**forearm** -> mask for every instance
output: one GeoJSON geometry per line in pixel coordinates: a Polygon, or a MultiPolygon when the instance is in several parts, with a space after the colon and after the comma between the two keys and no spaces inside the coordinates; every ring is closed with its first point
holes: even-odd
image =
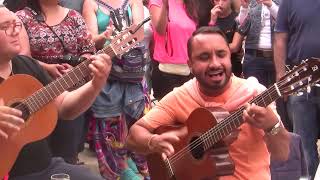
{"type": "Polygon", "coordinates": [[[243,38],[240,33],[236,32],[235,32],[232,42],[230,43],[229,44],[230,49],[231,53],[235,53],[239,51],[242,45],[243,38]]]}
{"type": "Polygon", "coordinates": [[[276,79],[279,80],[285,73],[285,61],[287,57],[287,33],[275,33],[274,44],[274,62],[276,73],[276,79]]]}
{"type": "Polygon", "coordinates": [[[239,22],[240,25],[242,25],[247,17],[249,12],[249,8],[246,8],[242,6],[240,8],[240,12],[237,18],[239,22]]]}
{"type": "Polygon", "coordinates": [[[278,18],[277,17],[278,12],[279,8],[279,6],[273,2],[272,3],[272,4],[269,8],[268,6],[271,15],[273,18],[274,19],[278,18]]]}
{"type": "Polygon", "coordinates": [[[166,5],[162,5],[161,8],[153,6],[150,11],[152,23],[154,26],[156,31],[161,35],[165,35],[166,31],[166,28],[168,24],[168,7],[166,5]]]}
{"type": "Polygon", "coordinates": [[[271,159],[274,160],[286,161],[288,159],[289,153],[290,137],[288,131],[284,128],[282,128],[276,135],[272,135],[266,134],[265,137],[265,141],[267,145],[269,151],[271,155],[271,159]]]}
{"type": "Polygon", "coordinates": [[[143,154],[147,154],[151,152],[148,146],[148,142],[149,142],[153,134],[148,131],[148,130],[144,128],[139,125],[135,124],[130,129],[129,134],[127,138],[126,145],[129,149],[135,152],[143,154]]]}
{"type": "Polygon", "coordinates": [[[59,108],[59,117],[60,117],[65,120],[70,120],[74,119],[87,110],[92,104],[99,93],[101,89],[101,87],[97,87],[93,86],[92,81],[92,80],[87,83],[79,88],[71,92],[66,92],[66,93],[61,101],[61,105],[57,108],[59,108]]]}

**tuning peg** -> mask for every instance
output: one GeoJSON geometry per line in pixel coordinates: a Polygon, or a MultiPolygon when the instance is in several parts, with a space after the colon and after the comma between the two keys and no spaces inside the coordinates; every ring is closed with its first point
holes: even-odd
{"type": "Polygon", "coordinates": [[[298,96],[302,96],[303,94],[303,92],[299,92],[295,95],[298,96]]]}
{"type": "Polygon", "coordinates": [[[293,85],[291,85],[290,88],[292,90],[294,90],[295,89],[293,85]]]}
{"type": "Polygon", "coordinates": [[[308,85],[307,88],[307,93],[310,93],[311,91],[311,86],[308,85]]]}
{"type": "Polygon", "coordinates": [[[303,67],[303,71],[307,71],[307,68],[305,67],[303,67]]]}
{"type": "Polygon", "coordinates": [[[320,87],[320,84],[316,83],[318,84],[315,84],[316,87],[320,87]]]}
{"type": "Polygon", "coordinates": [[[297,70],[295,73],[296,78],[298,75],[299,77],[299,74],[297,70]]]}
{"type": "Polygon", "coordinates": [[[303,82],[301,81],[299,81],[299,85],[302,86],[303,84],[303,82]]]}

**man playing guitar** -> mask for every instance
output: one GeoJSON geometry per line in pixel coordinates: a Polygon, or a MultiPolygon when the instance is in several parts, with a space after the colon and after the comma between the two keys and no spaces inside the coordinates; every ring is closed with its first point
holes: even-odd
{"type": "MultiPolygon", "coordinates": [[[[35,142],[32,142],[23,147],[10,172],[7,172],[11,179],[17,180],[22,179],[26,180],[45,179],[50,179],[51,174],[60,173],[68,173],[72,179],[82,180],[93,179],[103,179],[93,174],[88,170],[82,167],[71,165],[66,163],[60,158],[52,158],[50,152],[48,145],[47,138],[35,142]]],[[[16,16],[2,5],[0,5],[0,14],[1,18],[0,23],[0,78],[1,84],[5,84],[7,79],[18,74],[28,74],[39,80],[44,85],[50,84],[51,79],[47,72],[33,59],[23,56],[17,56],[20,51],[21,47],[19,38],[19,34],[23,27],[21,23],[16,16]]],[[[109,74],[111,66],[111,61],[109,56],[104,54],[90,56],[91,63],[88,67],[94,78],[78,89],[71,92],[66,91],[59,95],[53,100],[58,110],[59,116],[63,119],[73,119],[86,110],[92,103],[104,85],[109,74]]],[[[4,101],[5,95],[0,98],[0,139],[2,143],[8,141],[26,126],[29,123],[23,119],[21,111],[4,105],[4,101]]],[[[14,91],[20,83],[18,81],[10,90],[14,91]]],[[[3,160],[5,155],[0,154],[0,159],[3,160]]],[[[51,117],[42,117],[43,121],[51,117]]],[[[0,168],[5,167],[1,163],[0,168]]]]}
{"type": "MultiPolygon", "coordinates": [[[[160,134],[154,132],[161,126],[179,124],[185,124],[191,112],[200,107],[204,107],[208,109],[217,108],[224,109],[229,112],[237,110],[240,106],[245,105],[245,109],[239,114],[241,119],[245,122],[237,129],[239,132],[236,139],[229,145],[229,152],[235,164],[235,170],[233,175],[220,177],[220,179],[244,179],[242,180],[255,179],[266,180],[271,179],[269,167],[270,163],[270,157],[279,160],[287,160],[289,151],[289,138],[288,133],[283,126],[273,103],[266,107],[261,107],[257,105],[246,103],[263,91],[265,87],[257,82],[255,78],[242,79],[235,76],[231,73],[230,50],[225,37],[220,29],[209,27],[202,27],[194,32],[188,43],[188,65],[195,78],[186,83],[165,96],[151,111],[133,125],[130,130],[127,142],[128,147],[135,151],[148,154],[156,152],[162,155],[163,160],[172,159],[172,163],[168,165],[173,175],[175,167],[172,165],[178,161],[182,156],[182,152],[175,152],[174,144],[178,144],[185,135],[189,132],[183,127],[176,130],[170,131],[160,134]],[[177,157],[172,158],[173,154],[177,157]]],[[[182,164],[185,174],[193,170],[188,167],[191,162],[182,164]]],[[[205,123],[205,118],[201,117],[196,119],[198,124],[205,123]]],[[[201,179],[196,177],[189,177],[188,179],[201,179]]],[[[206,145],[206,139],[202,143],[206,145]]],[[[198,172],[192,172],[191,176],[198,172]]],[[[175,179],[179,180],[178,175],[175,179]]],[[[187,151],[187,147],[183,150],[187,151]]]]}

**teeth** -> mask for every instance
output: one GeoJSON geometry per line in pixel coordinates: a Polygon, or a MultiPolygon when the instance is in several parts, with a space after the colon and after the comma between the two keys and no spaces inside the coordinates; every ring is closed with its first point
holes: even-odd
{"type": "Polygon", "coordinates": [[[223,72],[215,72],[213,73],[209,73],[210,76],[219,75],[223,72]]]}

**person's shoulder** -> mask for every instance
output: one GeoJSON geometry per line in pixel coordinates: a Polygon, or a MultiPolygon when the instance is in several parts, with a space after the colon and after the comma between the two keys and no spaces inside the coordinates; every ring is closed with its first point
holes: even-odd
{"type": "Polygon", "coordinates": [[[22,66],[26,66],[34,68],[34,67],[39,66],[39,63],[37,62],[38,61],[28,56],[22,55],[19,55],[15,56],[12,60],[13,64],[21,65],[22,66]]]}

